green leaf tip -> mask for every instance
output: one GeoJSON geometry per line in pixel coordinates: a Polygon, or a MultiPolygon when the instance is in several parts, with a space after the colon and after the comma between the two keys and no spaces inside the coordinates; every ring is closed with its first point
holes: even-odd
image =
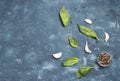
{"type": "Polygon", "coordinates": [[[89,66],[83,66],[79,68],[76,75],[78,78],[84,77],[88,74],[90,70],[94,68],[95,67],[89,66]]]}
{"type": "Polygon", "coordinates": [[[66,8],[64,7],[66,6],[62,6],[62,8],[60,10],[60,18],[64,27],[67,27],[70,21],[70,15],[66,8]]]}

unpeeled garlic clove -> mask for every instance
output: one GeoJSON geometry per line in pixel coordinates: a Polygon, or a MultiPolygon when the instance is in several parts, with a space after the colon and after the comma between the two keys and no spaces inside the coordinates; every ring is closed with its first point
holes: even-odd
{"type": "Polygon", "coordinates": [[[88,46],[88,42],[86,40],[85,48],[85,52],[88,53],[92,53],[92,52],[88,46]]]}
{"type": "Polygon", "coordinates": [[[109,39],[109,34],[105,32],[104,33],[105,35],[104,40],[106,43],[109,39]]]}
{"type": "Polygon", "coordinates": [[[93,23],[92,20],[89,19],[85,19],[84,21],[89,24],[92,24],[93,23]]]}
{"type": "Polygon", "coordinates": [[[61,58],[62,54],[62,52],[59,52],[52,55],[52,56],[57,59],[60,58],[61,58]]]}

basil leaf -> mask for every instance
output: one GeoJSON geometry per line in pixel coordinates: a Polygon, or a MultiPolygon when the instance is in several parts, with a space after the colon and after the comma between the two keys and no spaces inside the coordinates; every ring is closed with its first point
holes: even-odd
{"type": "Polygon", "coordinates": [[[83,77],[87,75],[92,68],[93,70],[93,67],[91,66],[83,66],[79,68],[77,72],[77,77],[79,78],[83,77]]]}
{"type": "Polygon", "coordinates": [[[74,37],[70,36],[68,38],[69,43],[71,47],[76,48],[78,47],[78,44],[74,37]]]}
{"type": "Polygon", "coordinates": [[[77,76],[76,74],[77,78],[79,78],[83,77],[81,73],[78,71],[77,72],[77,76]]]}
{"type": "Polygon", "coordinates": [[[60,17],[62,22],[64,26],[64,27],[68,26],[68,25],[70,21],[70,15],[65,7],[63,6],[60,11],[60,17]]]}
{"type": "Polygon", "coordinates": [[[83,26],[78,24],[78,27],[79,31],[85,35],[96,39],[99,40],[99,39],[96,33],[93,29],[83,26]]]}
{"type": "Polygon", "coordinates": [[[64,65],[62,66],[72,66],[78,63],[79,59],[76,57],[70,57],[66,59],[65,59],[62,64],[64,65]]]}

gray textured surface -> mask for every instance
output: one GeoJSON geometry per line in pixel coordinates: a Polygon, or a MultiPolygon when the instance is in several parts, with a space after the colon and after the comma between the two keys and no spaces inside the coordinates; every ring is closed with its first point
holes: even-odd
{"type": "Polygon", "coordinates": [[[0,81],[120,81],[120,25],[120,0],[0,0],[0,81]],[[80,66],[84,65],[84,59],[82,58],[87,58],[87,65],[96,65],[95,60],[98,54],[103,51],[106,51],[111,53],[114,57],[111,65],[107,68],[99,68],[99,71],[93,70],[85,77],[80,79],[76,78],[76,69],[80,66]],[[92,28],[96,31],[99,36],[101,40],[96,44],[94,39],[89,38],[79,33],[75,23],[79,23],[83,25],[88,26],[92,28]],[[66,29],[63,28],[60,21],[58,13],[62,5],[65,5],[69,12],[71,16],[71,21],[72,21],[66,29]],[[80,60],[79,64],[75,65],[76,66],[66,68],[61,66],[61,61],[70,56],[79,56],[80,60]],[[67,38],[70,35],[74,36],[77,40],[79,44],[79,48],[74,49],[69,46],[67,38]],[[93,51],[93,53],[89,55],[85,54],[83,49],[86,39],[89,43],[89,45],[93,51]],[[64,56],[60,59],[56,60],[52,58],[51,54],[62,51],[64,56]],[[104,35],[103,31],[104,32],[108,32],[110,36],[110,39],[108,43],[103,42],[104,35]],[[86,18],[90,18],[95,24],[89,25],[82,21],[86,18]]]}

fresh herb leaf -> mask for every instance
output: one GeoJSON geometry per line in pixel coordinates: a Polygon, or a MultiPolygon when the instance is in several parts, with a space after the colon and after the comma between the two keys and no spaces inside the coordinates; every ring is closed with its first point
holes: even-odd
{"type": "Polygon", "coordinates": [[[93,67],[91,66],[84,66],[80,68],[79,67],[79,72],[83,75],[81,76],[86,76],[88,73],[93,67]]]}
{"type": "Polygon", "coordinates": [[[68,25],[70,21],[70,15],[66,8],[63,6],[60,11],[60,17],[62,22],[64,26],[64,27],[68,26],[68,25]]]}
{"type": "Polygon", "coordinates": [[[70,36],[68,38],[69,43],[71,47],[76,48],[78,47],[78,44],[74,37],[70,36]]]}
{"type": "Polygon", "coordinates": [[[72,66],[78,63],[79,59],[76,57],[70,57],[66,59],[65,59],[62,64],[64,65],[62,66],[72,66]]]}
{"type": "Polygon", "coordinates": [[[94,68],[95,67],[89,66],[83,66],[79,68],[77,72],[77,77],[80,78],[86,76],[89,72],[90,70],[94,68]]]}
{"type": "Polygon", "coordinates": [[[76,77],[79,78],[83,77],[81,73],[78,71],[77,72],[77,73],[76,77]]]}
{"type": "Polygon", "coordinates": [[[99,40],[99,39],[96,33],[93,29],[83,26],[78,24],[78,27],[79,31],[85,35],[96,39],[99,40]]]}

